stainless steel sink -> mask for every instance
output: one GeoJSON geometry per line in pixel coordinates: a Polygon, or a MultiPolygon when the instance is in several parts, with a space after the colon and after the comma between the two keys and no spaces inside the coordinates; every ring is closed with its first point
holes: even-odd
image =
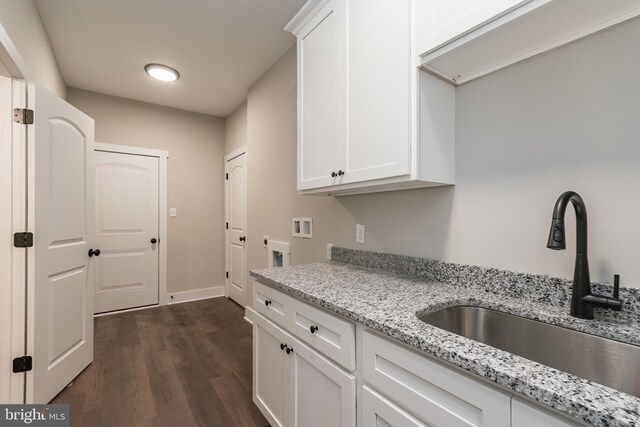
{"type": "Polygon", "coordinates": [[[564,328],[485,308],[469,306],[455,306],[418,317],[419,319],[431,325],[528,359],[575,375],[635,396],[640,398],[640,347],[564,328]]]}

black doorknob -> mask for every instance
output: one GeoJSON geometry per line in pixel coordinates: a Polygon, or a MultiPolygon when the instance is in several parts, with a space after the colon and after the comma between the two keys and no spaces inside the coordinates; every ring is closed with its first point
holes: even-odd
{"type": "Polygon", "coordinates": [[[331,173],[331,177],[335,178],[335,177],[339,175],[334,171],[331,173]]]}
{"type": "Polygon", "coordinates": [[[246,240],[245,236],[242,236],[238,239],[242,242],[246,241],[246,240]]]}
{"type": "Polygon", "coordinates": [[[149,241],[153,244],[157,243],[158,240],[155,238],[153,238],[149,241]]]}
{"type": "Polygon", "coordinates": [[[314,325],[310,326],[310,331],[313,335],[318,329],[318,327],[316,326],[312,326],[314,325]]]}
{"type": "Polygon", "coordinates": [[[101,251],[98,249],[90,249],[88,252],[88,256],[91,257],[96,256],[100,256],[101,251]]]}

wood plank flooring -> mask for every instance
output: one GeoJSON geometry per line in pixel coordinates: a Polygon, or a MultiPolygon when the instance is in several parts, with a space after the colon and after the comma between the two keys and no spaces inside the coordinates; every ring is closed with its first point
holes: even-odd
{"type": "Polygon", "coordinates": [[[252,401],[252,328],[243,318],[245,310],[227,298],[210,299],[95,318],[95,341],[94,362],[77,377],[72,384],[60,393],[51,403],[69,403],[71,426],[268,426],[269,424],[252,401]]]}

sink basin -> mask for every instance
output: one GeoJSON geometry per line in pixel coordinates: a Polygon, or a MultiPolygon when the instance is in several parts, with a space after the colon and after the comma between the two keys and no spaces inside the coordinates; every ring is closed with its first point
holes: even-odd
{"type": "Polygon", "coordinates": [[[489,309],[470,306],[455,306],[418,317],[419,319],[431,325],[548,366],[572,374],[635,396],[640,398],[640,347],[600,337],[489,309]]]}

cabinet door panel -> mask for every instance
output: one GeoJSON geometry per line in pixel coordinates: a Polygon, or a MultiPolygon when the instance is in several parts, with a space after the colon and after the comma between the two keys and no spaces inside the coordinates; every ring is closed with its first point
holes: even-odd
{"type": "Polygon", "coordinates": [[[329,1],[302,30],[298,35],[298,173],[298,189],[317,188],[334,184],[337,180],[330,174],[342,168],[345,133],[344,132],[344,36],[342,6],[336,1],[329,1]]]}
{"type": "Polygon", "coordinates": [[[288,361],[285,357],[285,353],[281,350],[280,345],[285,342],[287,337],[275,327],[262,319],[260,315],[256,315],[254,319],[253,333],[254,353],[254,371],[253,398],[254,402],[273,426],[284,426],[284,419],[286,407],[285,382],[285,371],[288,367],[288,361]]]}
{"type": "Polygon", "coordinates": [[[355,426],[355,396],[356,378],[352,375],[347,373],[317,353],[298,342],[290,356],[292,357],[291,376],[289,383],[293,396],[292,423],[286,424],[302,427],[322,427],[329,426],[340,427],[355,426]]]}
{"type": "Polygon", "coordinates": [[[427,426],[397,406],[366,386],[363,386],[362,393],[362,426],[381,427],[427,427],[427,426]]]}
{"type": "Polygon", "coordinates": [[[545,410],[525,401],[525,400],[516,397],[512,397],[512,427],[537,427],[541,426],[550,427],[577,427],[581,425],[566,418],[545,410]]]}
{"type": "Polygon", "coordinates": [[[357,182],[410,174],[411,76],[411,0],[384,0],[373,2],[369,0],[350,0],[348,4],[347,32],[348,84],[347,90],[348,114],[348,134],[346,152],[346,171],[342,183],[357,182]]]}

